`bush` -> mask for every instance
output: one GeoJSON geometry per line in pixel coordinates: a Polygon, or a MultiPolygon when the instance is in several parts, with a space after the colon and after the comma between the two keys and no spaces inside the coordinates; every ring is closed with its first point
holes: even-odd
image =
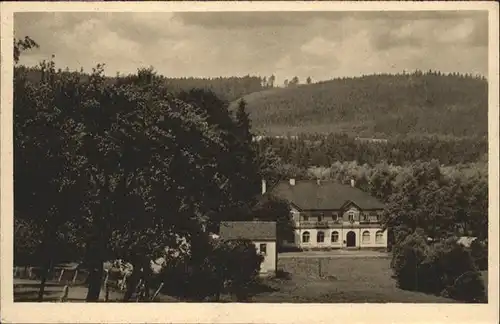
{"type": "Polygon", "coordinates": [[[239,301],[247,300],[256,282],[263,258],[257,252],[254,244],[250,241],[243,240],[228,242],[217,240],[205,246],[200,245],[196,255],[169,262],[162,272],[161,277],[165,285],[163,291],[168,294],[188,300],[200,301],[214,297],[217,302],[223,292],[228,292],[236,296],[239,301]],[[207,251],[201,252],[200,248],[207,248],[207,251]]]}
{"type": "Polygon", "coordinates": [[[428,287],[428,290],[432,289],[435,293],[439,293],[461,301],[470,302],[478,302],[484,300],[485,296],[485,287],[474,261],[469,251],[461,245],[456,242],[456,238],[450,238],[448,240],[434,244],[430,250],[427,258],[424,263],[430,271],[425,274],[429,279],[432,275],[433,279],[428,287]]]}
{"type": "Polygon", "coordinates": [[[458,243],[455,237],[431,245],[427,244],[425,235],[420,232],[416,231],[398,244],[393,251],[393,268],[398,285],[402,289],[419,291],[444,296],[466,302],[482,302],[486,301],[485,287],[474,261],[468,250],[458,243]]]}
{"type": "Polygon", "coordinates": [[[450,287],[446,288],[445,293],[450,297],[457,300],[472,303],[482,303],[487,302],[487,296],[485,287],[483,281],[479,272],[475,271],[469,271],[456,278],[454,282],[450,287]]]}
{"type": "Polygon", "coordinates": [[[410,290],[419,290],[419,267],[426,258],[428,246],[424,235],[418,231],[411,234],[399,244],[394,247],[393,252],[392,266],[394,271],[395,277],[400,288],[410,290]]]}
{"type": "Polygon", "coordinates": [[[229,252],[226,256],[226,260],[222,261],[226,263],[225,276],[225,281],[228,281],[228,285],[229,291],[236,296],[238,301],[244,301],[248,299],[252,286],[256,283],[263,258],[257,251],[253,242],[246,240],[240,240],[232,242],[228,242],[229,252]]]}
{"type": "Polygon", "coordinates": [[[477,239],[472,242],[472,243],[470,247],[470,252],[475,264],[478,269],[479,270],[483,271],[488,269],[488,246],[486,242],[481,242],[481,241],[477,239]]]}

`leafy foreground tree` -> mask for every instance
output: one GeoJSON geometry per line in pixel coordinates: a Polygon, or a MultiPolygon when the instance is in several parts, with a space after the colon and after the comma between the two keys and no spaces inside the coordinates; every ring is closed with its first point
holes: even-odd
{"type": "MultiPolygon", "coordinates": [[[[105,83],[102,66],[98,66],[89,78],[81,79],[79,73],[63,73],[56,71],[53,62],[40,68],[42,77],[39,82],[30,82],[19,74],[15,84],[15,165],[16,215],[37,223],[44,235],[46,269],[50,268],[56,254],[54,236],[68,221],[82,236],[80,243],[86,246],[84,262],[89,271],[87,301],[98,301],[103,274],[103,261],[118,257],[132,263],[136,270],[124,299],[128,299],[132,293],[133,283],[142,278],[147,282],[149,275],[139,269],[149,269],[149,261],[162,254],[165,247],[175,247],[179,236],[191,242],[202,241],[207,234],[204,230],[208,221],[225,211],[213,208],[218,205],[229,206],[220,192],[229,192],[235,204],[241,204],[250,194],[241,195],[235,182],[240,180],[221,162],[220,153],[234,149],[224,135],[224,129],[210,121],[206,112],[171,95],[152,71],[141,69],[137,75],[117,85],[105,83]]],[[[239,159],[233,165],[235,170],[244,170],[239,159]]],[[[237,137],[237,146],[246,142],[237,137]]],[[[246,166],[255,160],[247,159],[246,166]]]]}
{"type": "Polygon", "coordinates": [[[16,64],[19,62],[22,52],[39,47],[38,43],[28,36],[27,36],[23,39],[14,39],[13,48],[13,55],[14,63],[16,64]]]}
{"type": "MultiPolygon", "coordinates": [[[[106,251],[113,233],[121,235],[126,258],[131,261],[135,269],[147,269],[150,261],[163,247],[175,244],[176,234],[193,241],[203,229],[214,202],[206,193],[218,191],[229,180],[219,173],[217,152],[228,150],[219,130],[207,122],[207,117],[195,107],[173,97],[146,71],[135,81],[116,88],[106,88],[105,97],[96,101],[109,106],[96,107],[108,112],[108,116],[127,116],[114,119],[104,125],[110,133],[102,132],[102,128],[96,127],[88,147],[104,147],[104,151],[96,153],[96,161],[90,164],[100,166],[98,173],[104,180],[103,195],[97,194],[99,204],[91,225],[91,233],[98,232],[101,238],[91,240],[98,243],[92,256],[99,255],[99,251],[106,251]],[[111,202],[102,204],[104,198],[112,197],[111,202]]],[[[99,259],[94,258],[96,271],[95,280],[90,282],[88,300],[97,299],[99,292],[98,288],[102,275],[102,266],[105,256],[100,254],[99,259]]],[[[129,288],[124,299],[131,295],[129,288]]],[[[134,281],[130,280],[130,289],[134,281]]]]}
{"type": "Polygon", "coordinates": [[[261,165],[257,159],[257,153],[252,145],[252,138],[250,121],[246,112],[244,101],[234,116],[228,109],[229,103],[220,99],[212,92],[202,89],[193,89],[179,93],[178,98],[190,104],[207,117],[207,122],[220,132],[222,140],[226,149],[213,153],[217,154],[217,174],[227,179],[224,185],[217,191],[207,192],[207,201],[212,201],[209,229],[215,232],[218,230],[218,223],[223,220],[246,220],[252,217],[250,213],[252,207],[259,192],[259,185],[261,177],[261,165]]]}
{"type": "MultiPolygon", "coordinates": [[[[65,92],[72,92],[78,85],[78,80],[69,76],[63,83],[54,77],[54,65],[50,63],[42,63],[40,67],[42,78],[41,83],[33,84],[27,81],[24,74],[16,68],[14,78],[14,216],[18,222],[28,224],[38,231],[40,243],[33,265],[42,267],[39,300],[43,299],[44,287],[49,271],[54,263],[61,262],[61,246],[57,241],[65,226],[67,235],[72,222],[78,225],[82,194],[86,188],[86,180],[81,172],[74,172],[77,166],[82,166],[83,161],[77,153],[81,143],[81,134],[80,127],[71,109],[64,111],[59,107],[72,107],[72,101],[66,101],[65,92]],[[66,91],[60,91],[62,86],[66,91]]],[[[15,252],[21,242],[15,237],[15,252]]],[[[79,255],[72,256],[78,259],[79,255]]]]}

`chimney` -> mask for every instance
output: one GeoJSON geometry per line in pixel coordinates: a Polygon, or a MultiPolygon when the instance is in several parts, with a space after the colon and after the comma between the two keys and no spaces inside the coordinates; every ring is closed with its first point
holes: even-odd
{"type": "Polygon", "coordinates": [[[351,181],[351,187],[355,187],[355,180],[353,179],[351,179],[350,183],[351,181]]]}
{"type": "Polygon", "coordinates": [[[294,180],[293,178],[289,180],[289,182],[291,186],[295,186],[295,178],[294,180]]]}
{"type": "Polygon", "coordinates": [[[266,186],[266,180],[262,179],[262,195],[263,195],[265,194],[267,189],[266,186]]]}

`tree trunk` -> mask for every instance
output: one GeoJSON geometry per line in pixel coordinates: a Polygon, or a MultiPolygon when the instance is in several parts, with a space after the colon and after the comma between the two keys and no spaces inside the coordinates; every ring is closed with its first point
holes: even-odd
{"type": "Polygon", "coordinates": [[[41,273],[40,286],[38,294],[38,299],[37,297],[38,302],[42,302],[44,297],[46,281],[52,266],[52,238],[51,231],[47,229],[45,240],[44,262],[42,266],[41,273]]]}
{"type": "Polygon", "coordinates": [[[147,260],[144,262],[143,273],[143,279],[145,290],[145,299],[148,300],[150,299],[150,282],[152,274],[151,266],[149,260],[147,260]]]}
{"type": "Polygon", "coordinates": [[[101,285],[103,277],[103,260],[96,260],[92,263],[92,267],[89,270],[88,283],[89,283],[88,288],[86,299],[87,302],[98,302],[101,289],[101,285]]]}
{"type": "Polygon", "coordinates": [[[38,294],[38,302],[42,302],[43,300],[45,289],[46,282],[48,274],[50,267],[50,260],[47,260],[44,264],[42,268],[41,274],[41,278],[40,287],[38,294]]]}
{"type": "Polygon", "coordinates": [[[143,280],[144,284],[144,298],[147,300],[149,300],[151,295],[150,290],[150,280],[149,276],[145,276],[143,280]]]}
{"type": "Polygon", "coordinates": [[[125,293],[123,298],[123,302],[128,302],[132,296],[135,291],[141,275],[141,272],[140,265],[137,263],[133,265],[133,269],[132,273],[128,279],[127,280],[127,289],[125,293]]]}

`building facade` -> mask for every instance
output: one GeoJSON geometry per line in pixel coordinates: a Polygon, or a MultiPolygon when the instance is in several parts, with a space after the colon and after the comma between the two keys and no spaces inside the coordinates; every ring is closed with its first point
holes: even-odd
{"type": "Polygon", "coordinates": [[[261,263],[260,274],[271,274],[276,272],[277,268],[277,248],[276,223],[268,221],[234,221],[232,222],[222,222],[220,225],[220,230],[219,234],[222,239],[227,240],[231,240],[244,239],[252,241],[256,248],[257,252],[263,256],[263,262],[261,263]]]}
{"type": "MultiPolygon", "coordinates": [[[[284,245],[292,246],[303,249],[339,249],[343,248],[362,249],[387,249],[387,231],[382,229],[380,221],[384,206],[379,200],[355,187],[355,183],[351,181],[351,186],[332,182],[310,181],[296,181],[292,178],[289,182],[278,183],[269,193],[289,202],[294,226],[294,236],[289,238],[284,238],[284,245]]],[[[267,187],[263,181],[263,193],[267,187]]]]}

